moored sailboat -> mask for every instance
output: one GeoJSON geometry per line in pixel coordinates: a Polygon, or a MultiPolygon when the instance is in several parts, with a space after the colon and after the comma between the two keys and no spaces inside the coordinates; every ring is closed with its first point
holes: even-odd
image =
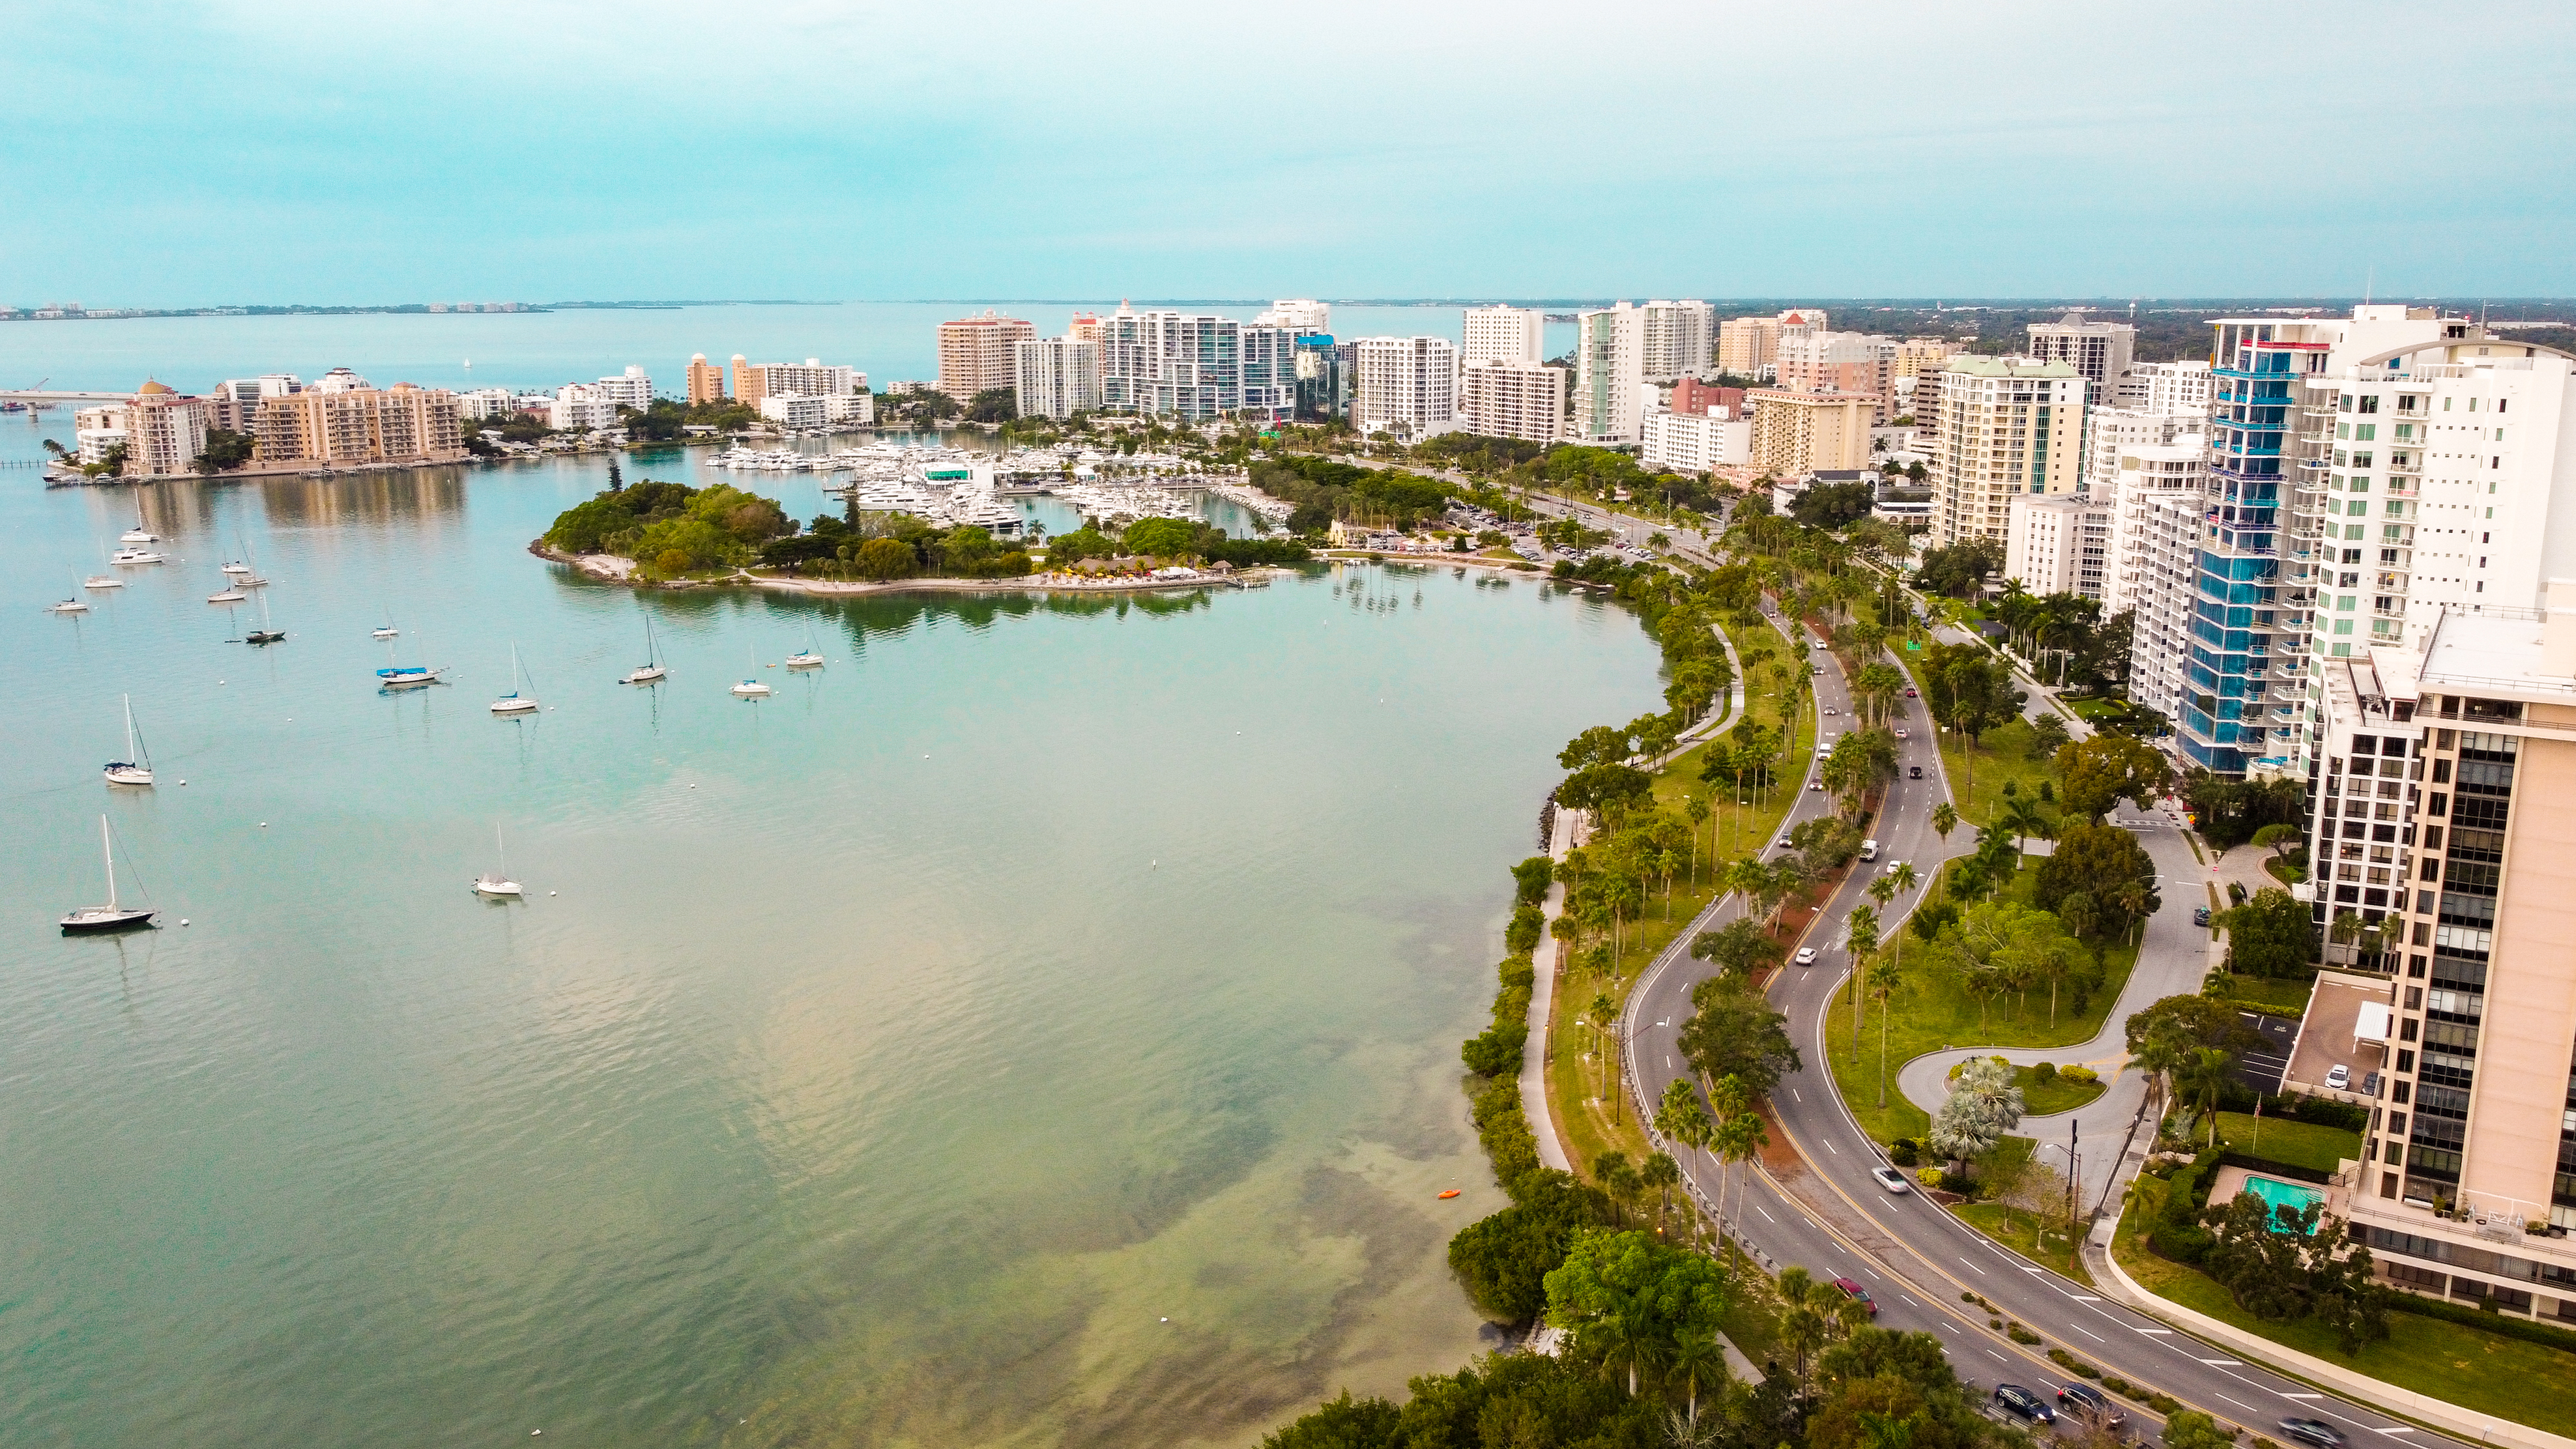
{"type": "Polygon", "coordinates": [[[155,779],[148,752],[135,725],[129,695],[125,697],[126,750],[124,759],[107,763],[103,768],[104,778],[110,785],[144,787],[153,785],[155,779]]]}
{"type": "Polygon", "coordinates": [[[88,934],[126,930],[149,925],[157,912],[156,908],[125,908],[119,900],[113,861],[112,836],[105,814],[101,815],[102,837],[109,897],[106,905],[82,907],[60,918],[59,925],[64,934],[88,934]]]}

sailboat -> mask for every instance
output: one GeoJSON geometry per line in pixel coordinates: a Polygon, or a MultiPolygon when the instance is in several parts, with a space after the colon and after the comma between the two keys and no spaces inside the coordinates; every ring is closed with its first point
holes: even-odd
{"type": "MultiPolygon", "coordinates": [[[[739,683],[731,687],[730,692],[735,696],[748,699],[768,696],[773,692],[771,687],[755,676],[748,676],[739,683]]],[[[756,669],[756,653],[752,661],[756,669]]]]}
{"type": "Polygon", "coordinates": [[[651,617],[649,613],[644,617],[647,627],[648,659],[646,664],[635,669],[622,679],[622,683],[633,685],[652,684],[667,676],[667,668],[659,661],[652,632],[651,617]]]}
{"type": "Polygon", "coordinates": [[[477,875],[472,887],[476,893],[487,898],[519,898],[523,896],[522,885],[508,876],[506,868],[506,854],[503,844],[501,827],[496,824],[496,854],[499,858],[497,869],[477,875]]]}
{"type": "Polygon", "coordinates": [[[208,596],[207,602],[214,604],[232,604],[246,601],[248,596],[228,578],[217,592],[208,596]]]}
{"type": "Polygon", "coordinates": [[[489,707],[493,714],[506,716],[535,712],[539,707],[539,700],[521,693],[521,668],[514,642],[511,647],[513,691],[495,700],[489,707]]]}
{"type": "Polygon", "coordinates": [[[106,905],[82,907],[62,917],[59,923],[63,934],[101,933],[124,930],[149,925],[158,911],[150,908],[129,908],[121,906],[118,898],[113,863],[112,840],[106,815],[102,814],[101,821],[109,899],[106,905]]]}
{"type": "Polygon", "coordinates": [[[385,623],[371,632],[371,637],[380,640],[390,640],[399,636],[399,632],[388,613],[385,623]]]}
{"type": "Polygon", "coordinates": [[[245,562],[223,565],[222,572],[233,579],[237,588],[264,588],[271,582],[258,574],[254,560],[247,546],[246,538],[241,538],[245,562]]]}
{"type": "Polygon", "coordinates": [[[394,631],[389,627],[377,633],[387,639],[388,667],[376,670],[375,674],[382,689],[392,690],[436,683],[446,671],[443,667],[425,665],[401,666],[396,662],[392,639],[394,631]]]}
{"type": "Polygon", "coordinates": [[[149,530],[144,521],[141,499],[137,496],[137,523],[134,528],[121,535],[120,542],[128,544],[147,544],[161,541],[159,536],[149,530]]]}
{"type": "Polygon", "coordinates": [[[256,571],[247,563],[236,561],[222,565],[220,571],[229,576],[250,576],[256,571]]]}
{"type": "Polygon", "coordinates": [[[89,612],[90,607],[86,602],[75,595],[48,607],[48,612],[60,614],[73,614],[89,612]]]}
{"type": "Polygon", "coordinates": [[[788,669],[810,669],[824,667],[826,659],[816,650],[810,624],[806,628],[808,636],[808,648],[804,651],[789,655],[783,662],[788,669]]]}
{"type": "Polygon", "coordinates": [[[152,786],[155,780],[147,748],[142,742],[134,722],[129,695],[125,699],[126,759],[107,763],[103,770],[105,780],[111,785],[128,786],[152,786]]]}
{"type": "Polygon", "coordinates": [[[125,581],[112,573],[103,573],[90,576],[83,580],[83,588],[95,590],[117,589],[125,586],[125,581]]]}
{"type": "Polygon", "coordinates": [[[260,596],[262,628],[245,633],[245,642],[254,645],[264,645],[282,641],[286,636],[284,631],[275,630],[271,625],[268,608],[267,595],[263,592],[260,596]]]}

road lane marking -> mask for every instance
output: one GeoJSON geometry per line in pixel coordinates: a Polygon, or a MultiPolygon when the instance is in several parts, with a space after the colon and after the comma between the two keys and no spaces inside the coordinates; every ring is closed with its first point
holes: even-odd
{"type": "Polygon", "coordinates": [[[2160,1328],[2133,1328],[2133,1331],[2148,1335],[2170,1335],[2171,1330],[2160,1328]]]}
{"type": "Polygon", "coordinates": [[[2009,1363],[2005,1356],[1991,1349],[1985,1351],[1991,1356],[1996,1358],[2000,1361],[2009,1363]]]}
{"type": "Polygon", "coordinates": [[[2214,1396],[2245,1410],[2249,1413],[2257,1413],[2261,1412],[2253,1407],[2222,1393],[2214,1396]]]}
{"type": "Polygon", "coordinates": [[[1767,1222],[1771,1222],[1776,1225],[1777,1220],[1771,1217],[1758,1201],[1755,1205],[1757,1211],[1764,1217],[1767,1222]]]}
{"type": "Polygon", "coordinates": [[[1986,1270],[1967,1259],[1963,1256],[1958,1260],[1984,1276],[1986,1270]]]}
{"type": "Polygon", "coordinates": [[[2321,1399],[2323,1395],[2316,1393],[2288,1393],[2275,1390],[2282,1397],[2297,1400],[2308,1400],[2321,1399]]]}
{"type": "Polygon", "coordinates": [[[2242,1365],[2241,1361],[2226,1359],[2199,1359],[2204,1364],[2210,1366],[2233,1367],[2242,1365]]]}
{"type": "Polygon", "coordinates": [[[1906,1295],[1901,1292],[1896,1295],[1910,1306],[1920,1307],[1922,1305],[1917,1304],[1906,1295]]]}
{"type": "Polygon", "coordinates": [[[1838,1148],[1836,1148],[1830,1138],[1820,1138],[1828,1148],[1829,1152],[1839,1155],[1838,1148]]]}
{"type": "Polygon", "coordinates": [[[2108,1343],[2106,1339],[2083,1328],[2079,1325],[2070,1324],[2077,1332],[2082,1333],[2086,1336],[2094,1338],[2096,1342],[2108,1343]]]}
{"type": "Polygon", "coordinates": [[[2076,1301],[2085,1302],[2096,1302],[2101,1301],[2097,1296],[2077,1294],[2071,1295],[2076,1301]]]}
{"type": "Polygon", "coordinates": [[[1802,1103],[1803,1099],[1794,1086],[1792,1089],[1793,1100],[1794,1099],[1802,1103]]]}
{"type": "Polygon", "coordinates": [[[2416,1432],[2411,1427],[2399,1426],[2397,1427],[2386,1427],[2378,1428],[2376,1432],[2392,1436],[2416,1432]]]}

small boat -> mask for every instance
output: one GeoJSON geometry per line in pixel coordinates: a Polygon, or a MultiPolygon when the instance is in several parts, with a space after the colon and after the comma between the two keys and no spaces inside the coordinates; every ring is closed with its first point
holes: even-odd
{"type": "Polygon", "coordinates": [[[64,934],[94,934],[132,929],[149,925],[158,911],[150,908],[126,908],[119,902],[113,866],[112,838],[107,819],[103,813],[101,821],[109,899],[106,905],[82,907],[60,918],[59,926],[64,934]]]}
{"type": "Polygon", "coordinates": [[[393,622],[389,617],[384,624],[371,631],[371,637],[380,640],[390,640],[398,637],[400,632],[393,622]]]}
{"type": "Polygon", "coordinates": [[[1449,1189],[1441,1192],[1437,1195],[1439,1199],[1443,1200],[1454,1199],[1460,1195],[1460,1190],[1456,1189],[1449,1189]]]}
{"type": "Polygon", "coordinates": [[[513,691],[495,700],[489,707],[491,712],[501,717],[536,712],[540,706],[536,698],[521,693],[521,666],[513,643],[511,647],[513,691]]]}
{"type": "Polygon", "coordinates": [[[148,787],[154,784],[154,774],[148,753],[135,726],[128,694],[125,698],[126,759],[108,762],[103,768],[104,779],[112,786],[148,787]]]}
{"type": "Polygon", "coordinates": [[[246,601],[248,596],[228,583],[225,588],[208,596],[207,602],[217,604],[231,604],[246,601]]]}
{"type": "Polygon", "coordinates": [[[89,612],[90,607],[86,602],[76,597],[72,597],[48,607],[48,612],[60,614],[73,614],[89,612]]]}
{"type": "Polygon", "coordinates": [[[122,534],[119,541],[128,544],[147,544],[161,541],[160,536],[150,531],[142,522],[140,505],[138,502],[138,522],[136,527],[122,534]]]}
{"type": "Polygon", "coordinates": [[[223,564],[220,571],[226,575],[239,576],[252,576],[256,571],[246,563],[236,561],[223,564]]]}
{"type": "Polygon", "coordinates": [[[438,683],[446,671],[444,667],[421,666],[394,666],[375,671],[380,687],[389,690],[438,683]]]}
{"type": "Polygon", "coordinates": [[[139,547],[127,547],[117,550],[111,557],[111,562],[118,565],[136,566],[145,565],[157,565],[166,562],[165,556],[159,552],[139,547]]]}
{"type": "Polygon", "coordinates": [[[83,579],[83,587],[94,590],[117,589],[125,586],[125,581],[111,575],[95,575],[83,579]]]}
{"type": "Polygon", "coordinates": [[[808,626],[808,650],[790,655],[783,661],[786,667],[792,670],[822,668],[826,662],[825,657],[815,650],[811,630],[808,626]]]}
{"type": "Polygon", "coordinates": [[[658,658],[652,631],[651,616],[647,613],[646,618],[648,645],[648,658],[646,664],[635,669],[622,679],[621,683],[632,685],[644,685],[658,682],[667,676],[667,668],[658,658]]]}
{"type": "Polygon", "coordinates": [[[508,876],[506,868],[506,854],[503,845],[501,828],[496,824],[496,854],[499,858],[499,866],[494,870],[485,872],[474,878],[473,889],[477,894],[486,898],[523,898],[523,889],[521,884],[508,876]]]}
{"type": "Polygon", "coordinates": [[[286,637],[285,632],[272,628],[269,617],[267,597],[264,592],[260,597],[262,620],[262,628],[246,632],[244,639],[247,644],[266,645],[283,641],[286,637]]]}
{"type": "MultiPolygon", "coordinates": [[[[747,677],[730,688],[730,693],[738,697],[749,699],[769,696],[773,691],[771,687],[755,676],[747,677]]],[[[758,667],[755,653],[751,658],[754,669],[758,667]]]]}

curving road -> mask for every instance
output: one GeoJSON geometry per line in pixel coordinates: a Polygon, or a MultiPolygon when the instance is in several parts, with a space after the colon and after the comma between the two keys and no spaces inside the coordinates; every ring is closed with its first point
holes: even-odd
{"type": "MultiPolygon", "coordinates": [[[[2356,1442],[2435,1442],[2443,1437],[2247,1363],[2013,1254],[1918,1194],[1888,1195],[1867,1174],[1884,1161],[1843,1105],[1823,1069],[1812,1066],[1785,1079],[1771,1103],[1783,1134],[1803,1163],[1776,1176],[1736,1172],[1728,1227],[1771,1267],[1798,1262],[1820,1275],[1849,1276],[1871,1291],[1882,1327],[1934,1332],[1945,1343],[1963,1376],[1983,1386],[2006,1380],[2051,1394],[2066,1379],[2043,1354],[2050,1344],[2220,1418],[2268,1434],[2283,1416],[2324,1417],[2356,1442]],[[1972,1291],[2049,1341],[2026,1349],[1989,1328],[1983,1310],[1954,1311],[1972,1291]]],[[[1671,1081],[1688,1078],[1675,1039],[1690,1011],[1689,990],[1711,970],[1686,954],[1690,937],[1734,918],[1742,908],[1732,897],[1713,903],[1647,971],[1629,1000],[1627,1081],[1645,1116],[1671,1081]]],[[[2168,822],[2145,830],[2145,843],[2164,873],[2191,878],[2164,882],[2165,910],[2150,921],[2142,962],[2112,1019],[2185,976],[2195,988],[2206,959],[2206,933],[2188,925],[2200,869],[2168,822]]],[[[1925,779],[1892,783],[1876,831],[1882,863],[1905,858],[1927,876],[1934,861],[1969,850],[1974,832],[1962,826],[1945,844],[1929,827],[1930,810],[1949,796],[1929,718],[1910,698],[1896,721],[1913,735],[1900,749],[1900,765],[1922,764],[1925,779]]],[[[1817,967],[1784,969],[1770,988],[1807,1063],[1821,1063],[1824,1012],[1849,969],[1839,944],[1850,908],[1864,902],[1869,875],[1857,868],[1835,892],[1806,938],[1824,949],[1817,967]]],[[[2118,1156],[2110,1130],[2127,1131],[2113,1097],[2133,1116],[2142,1097],[2135,1073],[2123,1073],[2112,1093],[2080,1116],[2089,1137],[2100,1136],[2105,1165],[2118,1156]]],[[[1836,660],[1819,653],[1825,672],[1814,679],[1818,707],[1838,711],[1826,724],[1849,724],[1852,699],[1836,660]]],[[[1716,1203],[1721,1176],[1709,1159],[1684,1149],[1674,1153],[1703,1208],[1716,1203]]],[[[1801,789],[1790,824],[1829,810],[1826,794],[1801,789]]],[[[1917,902],[1909,897],[1890,908],[1888,930],[1917,902]]],[[[2109,1179],[2088,1163],[2086,1197],[2109,1179]]],[[[2109,1057],[2089,1047],[2031,1054],[2062,1060],[2073,1050],[2109,1057]]],[[[2065,1117],[2025,1123],[2043,1134],[2065,1117]]]]}

